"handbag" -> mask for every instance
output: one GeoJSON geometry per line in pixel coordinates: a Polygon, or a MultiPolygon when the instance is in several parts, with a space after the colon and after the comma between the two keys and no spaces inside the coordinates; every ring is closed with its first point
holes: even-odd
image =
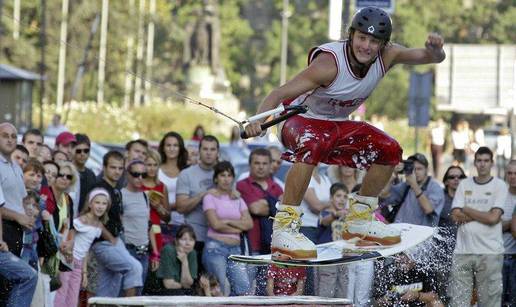
{"type": "Polygon", "coordinates": [[[48,221],[44,221],[43,226],[38,231],[39,238],[37,244],[37,252],[39,257],[48,258],[57,254],[58,249],[55,238],[52,234],[50,229],[50,225],[48,221]]]}

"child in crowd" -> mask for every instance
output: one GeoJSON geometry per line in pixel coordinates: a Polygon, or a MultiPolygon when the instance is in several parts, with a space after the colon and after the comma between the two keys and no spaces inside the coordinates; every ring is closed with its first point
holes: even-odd
{"type": "Polygon", "coordinates": [[[280,296],[303,295],[303,291],[305,286],[306,278],[307,277],[306,268],[302,267],[282,267],[272,264],[268,267],[267,280],[267,284],[266,288],[268,296],[280,296]]]}
{"type": "MultiPolygon", "coordinates": [[[[38,271],[38,261],[37,244],[39,236],[38,235],[38,228],[36,225],[31,229],[24,229],[23,240],[23,245],[21,254],[21,258],[29,264],[33,268],[38,271]]],[[[39,207],[39,196],[35,191],[30,190],[27,191],[27,195],[23,200],[23,205],[25,213],[28,217],[33,218],[36,220],[40,220],[39,215],[40,212],[39,207]]],[[[39,228],[41,228],[41,221],[39,221],[39,228]]]]}
{"type": "Polygon", "coordinates": [[[105,239],[110,240],[112,244],[116,244],[116,239],[104,228],[103,223],[107,222],[109,208],[111,204],[111,200],[108,192],[102,188],[95,188],[89,193],[88,200],[88,206],[85,206],[79,217],[74,219],[73,228],[70,232],[70,241],[74,241],[73,250],[73,271],[60,272],[60,280],[62,285],[57,291],[54,303],[55,307],[61,307],[77,306],[81,281],[81,277],[86,280],[87,276],[87,264],[86,257],[91,246],[94,240],[102,235],[105,239]]]}
{"type": "Polygon", "coordinates": [[[179,227],[177,233],[174,245],[168,243],[161,251],[160,263],[157,276],[163,280],[163,284],[164,290],[160,293],[163,295],[193,295],[192,285],[197,276],[198,267],[196,251],[194,249],[196,238],[193,228],[189,225],[185,224],[179,227]]]}
{"type": "Polygon", "coordinates": [[[216,297],[224,296],[221,290],[220,285],[217,279],[214,275],[208,274],[202,274],[199,279],[197,290],[197,295],[199,296],[216,297]]]}
{"type": "MultiPolygon", "coordinates": [[[[347,213],[347,209],[348,189],[343,183],[334,183],[330,188],[330,207],[321,211],[319,221],[320,232],[318,240],[318,244],[341,240],[344,224],[344,218],[347,213]]],[[[346,297],[345,292],[347,288],[347,267],[344,265],[336,266],[320,267],[318,270],[318,295],[324,297],[338,297],[342,298],[346,297]]]]}

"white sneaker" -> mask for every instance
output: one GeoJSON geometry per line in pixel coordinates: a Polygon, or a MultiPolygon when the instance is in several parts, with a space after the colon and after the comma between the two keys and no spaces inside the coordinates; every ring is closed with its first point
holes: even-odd
{"type": "Polygon", "coordinates": [[[401,231],[375,219],[373,212],[378,206],[378,199],[375,197],[365,197],[354,193],[350,195],[349,212],[345,219],[345,228],[342,234],[343,240],[357,239],[372,242],[382,245],[392,245],[401,242],[401,231]]]}
{"type": "Polygon", "coordinates": [[[278,211],[274,219],[271,247],[272,259],[281,260],[300,260],[317,259],[317,250],[315,244],[300,232],[302,208],[298,206],[279,205],[277,207],[278,211]]]}

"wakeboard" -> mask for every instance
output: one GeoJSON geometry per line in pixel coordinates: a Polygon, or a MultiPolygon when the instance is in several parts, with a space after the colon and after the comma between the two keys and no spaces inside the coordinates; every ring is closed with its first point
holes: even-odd
{"type": "Polygon", "coordinates": [[[261,265],[274,264],[284,266],[298,266],[307,267],[332,266],[376,259],[384,257],[388,257],[411,249],[431,238],[436,231],[436,228],[404,223],[390,224],[401,231],[401,242],[393,245],[385,246],[365,246],[357,245],[357,240],[340,240],[317,245],[317,250],[318,258],[309,260],[275,260],[271,259],[271,254],[251,256],[243,255],[230,255],[229,259],[239,262],[254,265],[261,265]]]}

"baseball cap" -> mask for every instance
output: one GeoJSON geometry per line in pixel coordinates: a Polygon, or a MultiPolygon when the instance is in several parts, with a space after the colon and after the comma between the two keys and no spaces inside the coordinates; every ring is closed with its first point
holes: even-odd
{"type": "Polygon", "coordinates": [[[427,159],[423,154],[419,153],[415,153],[407,158],[409,160],[416,161],[422,164],[426,167],[428,167],[429,164],[427,159]]]}
{"type": "Polygon", "coordinates": [[[56,145],[62,144],[63,145],[67,145],[71,143],[77,143],[77,141],[75,135],[69,132],[62,132],[57,136],[55,141],[56,145]]]}

